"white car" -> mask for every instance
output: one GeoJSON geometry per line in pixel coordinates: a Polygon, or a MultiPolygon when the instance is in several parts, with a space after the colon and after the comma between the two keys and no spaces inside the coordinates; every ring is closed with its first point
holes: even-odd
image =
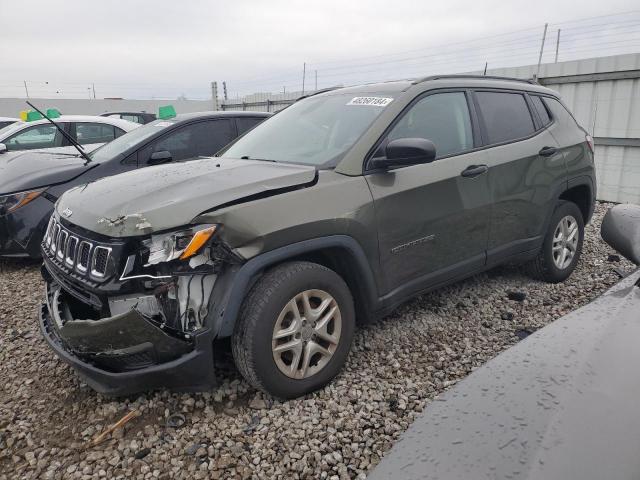
{"type": "Polygon", "coordinates": [[[1,129],[7,126],[15,123],[18,122],[22,123],[21,119],[10,117],[4,117],[0,116],[0,129],[1,129]]]}
{"type": "MultiPolygon", "coordinates": [[[[7,151],[36,150],[44,150],[57,153],[77,153],[76,149],[71,144],[47,119],[28,122],[17,122],[0,129],[0,154],[7,151]]],[[[116,118],[96,116],[62,115],[53,120],[88,152],[140,126],[140,124],[116,118]]]]}

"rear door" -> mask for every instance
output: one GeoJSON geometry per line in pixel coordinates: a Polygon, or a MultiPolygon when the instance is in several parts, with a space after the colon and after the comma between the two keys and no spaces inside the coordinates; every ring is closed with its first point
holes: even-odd
{"type": "Polygon", "coordinates": [[[387,293],[411,294],[424,288],[484,266],[488,236],[490,202],[489,187],[486,172],[486,151],[475,151],[477,132],[472,121],[469,94],[463,90],[430,92],[415,101],[399,119],[382,141],[374,157],[384,156],[384,147],[388,141],[400,138],[427,138],[436,145],[436,160],[431,163],[372,173],[366,176],[374,199],[379,241],[381,265],[387,293]]]}
{"type": "Polygon", "coordinates": [[[536,112],[533,104],[525,92],[498,90],[475,90],[474,95],[481,122],[483,141],[487,148],[492,205],[491,223],[488,253],[489,263],[497,263],[515,254],[532,251],[540,247],[546,227],[545,223],[549,212],[554,208],[558,187],[565,178],[565,163],[556,141],[549,131],[549,122],[545,125],[536,112]]]}

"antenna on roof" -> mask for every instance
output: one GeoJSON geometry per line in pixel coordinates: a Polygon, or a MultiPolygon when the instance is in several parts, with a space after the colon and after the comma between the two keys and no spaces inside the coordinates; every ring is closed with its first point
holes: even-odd
{"type": "Polygon", "coordinates": [[[485,68],[484,66],[483,76],[486,76],[487,70],[488,62],[485,62],[485,68]]]}

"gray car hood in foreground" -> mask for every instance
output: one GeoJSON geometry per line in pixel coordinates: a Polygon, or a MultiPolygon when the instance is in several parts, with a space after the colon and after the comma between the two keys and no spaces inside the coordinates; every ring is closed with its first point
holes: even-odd
{"type": "Polygon", "coordinates": [[[271,191],[312,183],[317,175],[314,167],[259,161],[216,158],[207,158],[185,162],[149,167],[102,179],[70,190],[61,196],[57,204],[57,212],[72,223],[97,233],[114,237],[136,236],[169,229],[189,224],[198,214],[226,204],[271,191]]]}
{"type": "Polygon", "coordinates": [[[430,404],[371,474],[369,480],[394,479],[506,479],[640,479],[640,415],[638,405],[640,397],[640,287],[633,285],[640,277],[637,271],[590,304],[569,314],[537,332],[492,360],[430,404]]]}

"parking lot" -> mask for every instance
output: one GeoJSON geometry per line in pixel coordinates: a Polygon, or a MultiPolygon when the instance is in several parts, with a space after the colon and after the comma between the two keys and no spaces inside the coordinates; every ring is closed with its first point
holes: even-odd
{"type": "Polygon", "coordinates": [[[599,237],[599,225],[608,205],[599,203],[592,224],[587,226],[583,255],[574,274],[563,284],[548,284],[532,281],[516,268],[503,267],[415,299],[379,322],[359,327],[346,369],[336,380],[322,390],[296,400],[280,402],[256,392],[242,380],[224,351],[217,358],[220,387],[206,393],[181,394],[162,391],[119,400],[101,396],[79,381],[75,373],[46,347],[36,325],[36,313],[43,294],[38,264],[6,260],[0,267],[0,375],[3,380],[0,392],[0,479],[28,478],[364,478],[429,401],[501,351],[555,319],[595,298],[620,278],[613,268],[629,269],[631,264],[617,256],[599,237]],[[88,446],[88,441],[132,410],[135,417],[96,446],[88,446]]]}

